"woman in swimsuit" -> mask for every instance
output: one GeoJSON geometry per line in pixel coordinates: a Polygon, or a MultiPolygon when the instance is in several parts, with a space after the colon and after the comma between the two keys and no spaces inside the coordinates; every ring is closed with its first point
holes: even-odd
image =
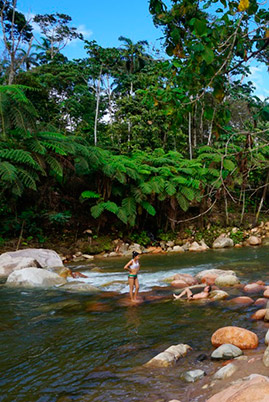
{"type": "Polygon", "coordinates": [[[132,255],[133,257],[124,267],[124,269],[129,271],[128,277],[129,289],[130,297],[132,302],[136,302],[139,288],[139,284],[137,276],[138,272],[140,268],[139,257],[139,253],[138,253],[134,251],[132,255]],[[133,294],[133,289],[135,285],[135,291],[133,294]]]}
{"type": "Polygon", "coordinates": [[[194,300],[205,299],[209,297],[209,294],[211,290],[211,286],[209,285],[207,285],[202,292],[198,293],[193,295],[189,287],[182,291],[180,295],[177,295],[173,294],[173,295],[175,299],[179,299],[183,297],[185,295],[187,295],[187,299],[190,300],[194,300]]]}

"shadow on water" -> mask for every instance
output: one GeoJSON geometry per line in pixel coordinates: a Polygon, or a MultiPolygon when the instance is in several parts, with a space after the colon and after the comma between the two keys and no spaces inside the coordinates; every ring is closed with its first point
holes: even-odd
{"type": "MultiPolygon", "coordinates": [[[[0,401],[30,402],[107,401],[115,402],[120,401],[168,401],[172,399],[189,400],[186,393],[189,388],[180,378],[181,373],[192,368],[202,368],[209,373],[213,364],[209,359],[198,363],[197,356],[202,353],[210,356],[212,349],[210,339],[213,332],[221,326],[235,325],[254,330],[261,340],[266,330],[264,323],[251,321],[249,317],[258,308],[254,306],[244,307],[230,305],[226,301],[200,304],[172,301],[171,290],[162,279],[178,271],[196,273],[203,269],[222,268],[235,270],[244,283],[259,279],[268,280],[268,248],[250,249],[211,251],[200,254],[187,253],[178,255],[146,256],[141,257],[142,270],[139,278],[146,302],[136,306],[129,306],[122,303],[127,294],[105,293],[100,296],[91,296],[84,294],[65,293],[58,290],[19,290],[0,288],[1,314],[0,334],[1,340],[1,349],[0,353],[2,374],[0,382],[1,392],[0,401]],[[193,352],[179,362],[175,367],[162,370],[149,370],[142,366],[155,355],[171,345],[186,342],[193,348],[193,352]],[[151,290],[155,285],[157,290],[151,290]]],[[[96,284],[110,282],[114,277],[119,278],[126,282],[126,274],[122,270],[125,259],[98,260],[97,265],[103,268],[103,273],[96,273],[89,279],[96,284]]],[[[240,294],[240,290],[228,290],[234,296],[240,294]]],[[[113,284],[108,286],[108,290],[113,290],[113,284]]],[[[82,267],[88,272],[87,266],[82,267]]]]}

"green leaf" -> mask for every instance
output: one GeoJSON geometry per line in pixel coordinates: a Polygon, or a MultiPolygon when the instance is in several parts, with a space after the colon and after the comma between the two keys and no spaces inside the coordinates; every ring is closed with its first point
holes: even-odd
{"type": "Polygon", "coordinates": [[[146,201],[142,201],[141,204],[144,209],[152,216],[155,216],[156,212],[155,208],[148,202],[146,201]]]}
{"type": "Polygon", "coordinates": [[[202,20],[196,19],[194,25],[195,30],[199,36],[201,36],[207,33],[207,29],[206,20],[202,20]]]}
{"type": "Polygon", "coordinates": [[[223,163],[223,167],[229,171],[231,171],[235,169],[235,165],[231,160],[225,159],[224,159],[223,163]]]}
{"type": "Polygon", "coordinates": [[[81,193],[81,197],[84,199],[93,199],[100,198],[100,194],[98,194],[95,192],[87,190],[88,191],[85,191],[81,193]]]}
{"type": "Polygon", "coordinates": [[[211,64],[213,62],[215,55],[214,57],[214,53],[212,49],[208,47],[207,46],[202,54],[203,59],[204,59],[207,64],[211,64]]]}
{"type": "Polygon", "coordinates": [[[178,203],[182,210],[185,212],[187,211],[189,207],[189,203],[187,199],[181,194],[177,194],[176,198],[177,198],[178,203]]]}

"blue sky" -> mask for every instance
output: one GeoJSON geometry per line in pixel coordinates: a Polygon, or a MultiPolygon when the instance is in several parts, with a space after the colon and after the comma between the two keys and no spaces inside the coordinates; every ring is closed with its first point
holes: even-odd
{"type": "MultiPolygon", "coordinates": [[[[162,35],[161,30],[155,28],[150,14],[148,8],[148,0],[78,0],[74,2],[73,0],[18,0],[18,8],[29,15],[60,12],[70,15],[72,18],[73,26],[77,27],[87,40],[95,40],[102,46],[106,47],[119,46],[118,37],[122,35],[129,38],[135,42],[139,40],[147,40],[150,44],[160,48],[160,43],[159,39],[162,35]]],[[[256,94],[262,99],[269,96],[269,78],[266,66],[261,64],[251,63],[251,68],[252,74],[246,79],[253,81],[256,86],[256,94]]],[[[70,58],[78,58],[86,56],[81,41],[74,41],[66,47],[64,53],[70,58]]]]}

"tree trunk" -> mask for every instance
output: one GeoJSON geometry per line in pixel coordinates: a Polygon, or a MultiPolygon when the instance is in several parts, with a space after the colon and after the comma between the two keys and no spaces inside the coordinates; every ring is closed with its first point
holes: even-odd
{"type": "Polygon", "coordinates": [[[94,144],[96,147],[97,143],[97,131],[98,117],[99,113],[100,99],[101,78],[102,72],[102,67],[101,65],[100,72],[97,86],[96,93],[96,109],[95,114],[94,131],[94,144]]]}
{"type": "Polygon", "coordinates": [[[190,112],[189,113],[189,123],[188,130],[189,146],[189,152],[190,160],[192,160],[192,137],[191,126],[191,122],[192,116],[190,112]]]}
{"type": "Polygon", "coordinates": [[[260,213],[261,210],[266,196],[267,190],[269,183],[269,170],[268,170],[265,184],[262,195],[259,205],[258,210],[255,217],[255,226],[258,222],[258,221],[260,213]]]}
{"type": "Polygon", "coordinates": [[[213,124],[215,116],[216,108],[214,108],[212,119],[210,123],[209,130],[208,140],[207,145],[210,145],[211,143],[212,136],[213,124]]]}

